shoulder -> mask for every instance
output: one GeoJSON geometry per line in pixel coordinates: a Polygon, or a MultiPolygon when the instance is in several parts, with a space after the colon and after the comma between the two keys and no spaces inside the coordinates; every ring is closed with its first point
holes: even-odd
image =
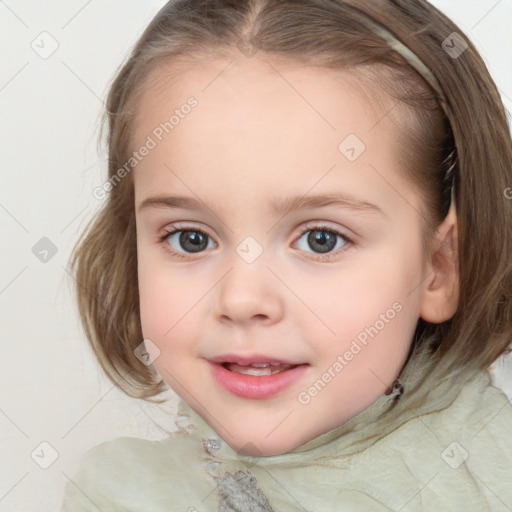
{"type": "Polygon", "coordinates": [[[512,464],[512,438],[510,434],[512,425],[512,403],[504,392],[492,384],[489,374],[485,372],[480,372],[463,387],[456,399],[450,406],[433,417],[429,425],[440,432],[445,432],[464,447],[467,452],[467,464],[477,464],[475,459],[480,458],[491,450],[496,450],[502,456],[496,459],[496,465],[500,459],[506,462],[510,471],[512,464]],[[473,455],[471,462],[469,456],[473,455]]]}
{"type": "Polygon", "coordinates": [[[509,399],[502,390],[492,385],[490,376],[487,372],[481,371],[473,376],[461,389],[455,400],[447,407],[433,414],[433,422],[442,425],[460,435],[464,432],[466,437],[471,431],[475,436],[485,428],[500,431],[504,421],[509,421],[512,413],[512,406],[509,399]]]}
{"type": "MultiPolygon", "coordinates": [[[[510,483],[512,476],[512,403],[502,390],[489,383],[481,393],[476,394],[475,407],[466,406],[469,413],[465,417],[465,421],[459,423],[456,433],[460,439],[459,446],[455,445],[450,448],[454,448],[455,462],[451,464],[457,469],[463,466],[484,495],[488,496],[489,504],[494,503],[492,510],[510,510],[502,507],[505,502],[508,507],[512,507],[512,487],[510,483]],[[460,452],[457,458],[457,451],[460,452]]],[[[452,451],[443,454],[448,458],[452,455],[452,451]]]]}
{"type": "Polygon", "coordinates": [[[492,465],[493,471],[497,471],[501,467],[507,467],[508,475],[512,474],[512,438],[510,434],[512,430],[512,403],[502,390],[492,385],[489,375],[484,372],[480,372],[462,388],[456,400],[447,409],[440,411],[427,423],[436,432],[443,433],[442,440],[448,440],[447,436],[451,437],[452,441],[460,445],[461,461],[473,471],[483,467],[483,463],[488,461],[489,455],[493,454],[494,461],[492,465]]]}
{"type": "MultiPolygon", "coordinates": [[[[361,456],[355,468],[362,481],[375,483],[381,493],[392,496],[388,504],[402,508],[406,502],[411,510],[489,510],[498,511],[512,510],[512,487],[510,483],[512,468],[512,405],[503,391],[492,385],[487,372],[479,372],[465,383],[452,401],[441,409],[414,416],[382,439],[361,456]]],[[[405,399],[401,407],[408,407],[405,399]]]]}
{"type": "MultiPolygon", "coordinates": [[[[163,440],[155,441],[129,437],[121,437],[92,447],[80,458],[77,471],[69,477],[64,491],[63,512],[116,511],[138,511],[143,510],[148,512],[169,510],[169,503],[173,503],[177,510],[188,510],[194,495],[190,480],[191,475],[186,473],[187,460],[191,460],[194,451],[199,450],[188,436],[181,434],[172,434],[163,440]]],[[[206,487],[209,483],[195,480],[195,484],[206,487]]]]}
{"type": "Polygon", "coordinates": [[[465,499],[470,507],[471,503],[493,510],[509,510],[512,505],[512,487],[510,483],[512,472],[512,404],[503,391],[491,384],[489,375],[483,372],[462,390],[458,399],[447,412],[445,420],[447,424],[446,431],[451,436],[451,440],[444,438],[440,456],[445,464],[444,480],[438,483],[447,491],[458,481],[464,484],[465,499]]]}
{"type": "Polygon", "coordinates": [[[70,476],[66,485],[63,506],[63,510],[71,512],[94,511],[92,510],[112,511],[124,505],[123,500],[130,502],[139,489],[142,480],[150,480],[156,469],[154,455],[158,453],[161,442],[127,437],[122,437],[92,447],[79,459],[78,468],[74,475],[70,476]]]}
{"type": "Polygon", "coordinates": [[[482,371],[464,385],[455,400],[445,409],[417,418],[415,432],[423,431],[423,438],[429,440],[424,444],[418,441],[422,448],[431,450],[430,474],[432,479],[423,493],[426,496],[431,495],[435,503],[441,507],[454,499],[461,507],[475,507],[481,510],[509,510],[503,505],[512,506],[512,489],[510,482],[512,471],[512,404],[502,390],[492,385],[489,374],[482,371]]]}

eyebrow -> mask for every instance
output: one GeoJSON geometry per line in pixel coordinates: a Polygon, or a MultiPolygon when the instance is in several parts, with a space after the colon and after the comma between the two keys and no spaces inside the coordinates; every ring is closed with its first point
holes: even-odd
{"type": "MultiPolygon", "coordinates": [[[[303,209],[309,209],[325,207],[334,205],[361,212],[373,214],[378,214],[382,216],[387,217],[386,213],[378,206],[369,202],[357,198],[351,195],[343,193],[335,194],[331,193],[322,195],[308,196],[297,196],[284,199],[280,198],[273,199],[270,203],[271,210],[274,214],[278,214],[284,216],[292,212],[303,209]]],[[[169,209],[181,209],[200,210],[206,208],[213,212],[216,211],[214,207],[206,202],[192,197],[178,196],[165,196],[157,195],[143,200],[137,208],[138,213],[142,210],[150,208],[169,209]]]]}

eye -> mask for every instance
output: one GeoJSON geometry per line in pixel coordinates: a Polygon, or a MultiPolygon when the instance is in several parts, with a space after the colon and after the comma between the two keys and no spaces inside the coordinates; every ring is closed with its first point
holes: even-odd
{"type": "MultiPolygon", "coordinates": [[[[337,230],[328,226],[315,224],[306,226],[296,243],[299,249],[308,252],[312,249],[313,253],[317,255],[317,260],[324,260],[337,255],[344,250],[345,247],[353,243],[351,239],[337,230]]],[[[171,252],[175,257],[184,258],[188,255],[202,252],[208,249],[214,248],[215,244],[209,235],[203,231],[192,226],[175,226],[174,229],[167,230],[157,239],[164,244],[166,250],[171,252]]]]}
{"type": "Polygon", "coordinates": [[[311,248],[314,252],[320,256],[318,259],[322,259],[322,255],[327,254],[324,258],[328,258],[341,252],[337,249],[342,249],[346,246],[352,243],[352,240],[338,231],[330,227],[322,225],[314,225],[312,226],[307,226],[307,230],[303,231],[297,242],[298,248],[308,252],[308,248],[311,248]],[[331,254],[333,250],[335,253],[331,254]]]}
{"type": "Polygon", "coordinates": [[[196,253],[204,251],[205,249],[212,248],[209,244],[209,241],[213,242],[208,234],[203,231],[196,228],[189,227],[188,229],[174,229],[167,231],[158,238],[162,242],[166,242],[165,246],[169,246],[170,251],[179,255],[190,253],[196,253]]]}

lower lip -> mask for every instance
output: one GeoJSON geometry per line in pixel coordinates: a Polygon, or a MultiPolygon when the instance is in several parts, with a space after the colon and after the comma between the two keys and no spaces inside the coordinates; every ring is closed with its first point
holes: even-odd
{"type": "Polygon", "coordinates": [[[299,365],[292,369],[283,371],[272,375],[258,376],[242,374],[228,370],[220,364],[210,362],[214,376],[218,383],[229,392],[239,397],[253,399],[265,399],[273,396],[279,393],[288,387],[303,375],[307,365],[299,365]]]}

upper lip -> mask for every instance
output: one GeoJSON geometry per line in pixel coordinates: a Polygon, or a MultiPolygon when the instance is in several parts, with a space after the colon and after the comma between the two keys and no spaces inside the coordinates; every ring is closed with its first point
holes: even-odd
{"type": "Polygon", "coordinates": [[[249,365],[253,363],[269,363],[275,365],[296,365],[303,364],[266,355],[258,354],[225,354],[210,358],[208,360],[215,363],[234,363],[242,365],[249,365]]]}

